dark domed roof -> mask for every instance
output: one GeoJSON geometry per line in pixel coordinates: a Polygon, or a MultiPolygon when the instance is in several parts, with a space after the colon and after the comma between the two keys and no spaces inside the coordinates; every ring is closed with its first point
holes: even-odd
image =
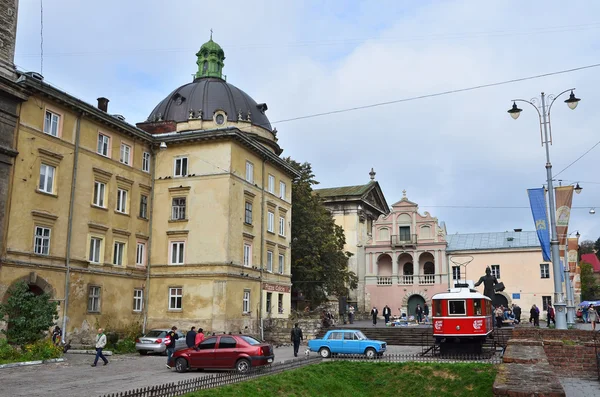
{"type": "Polygon", "coordinates": [[[250,120],[252,124],[272,131],[270,123],[264,112],[267,108],[266,104],[259,104],[247,94],[240,89],[222,79],[213,77],[203,77],[195,79],[192,83],[186,84],[176,89],[157,105],[148,118],[149,121],[163,120],[168,121],[183,122],[193,118],[199,118],[199,110],[203,120],[212,120],[215,112],[221,110],[226,113],[228,122],[246,121],[250,120]],[[191,118],[189,112],[193,112],[191,118]]]}

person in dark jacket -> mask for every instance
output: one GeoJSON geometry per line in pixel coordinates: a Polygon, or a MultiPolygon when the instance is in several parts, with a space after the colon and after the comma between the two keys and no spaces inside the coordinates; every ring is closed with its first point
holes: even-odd
{"type": "Polygon", "coordinates": [[[425,303],[423,308],[423,312],[424,318],[425,323],[429,323],[429,307],[427,303],[425,303]]]}
{"type": "Polygon", "coordinates": [[[533,322],[534,326],[539,326],[539,310],[536,306],[535,303],[530,310],[530,322],[533,322]]]}
{"type": "Polygon", "coordinates": [[[555,313],[554,309],[551,304],[548,304],[547,309],[547,327],[550,327],[551,322],[553,322],[556,328],[555,313]]]}
{"type": "Polygon", "coordinates": [[[514,304],[513,307],[513,311],[515,318],[515,320],[518,322],[516,323],[520,323],[521,319],[521,307],[516,304],[514,304]]]}
{"type": "Polygon", "coordinates": [[[385,305],[385,306],[383,310],[383,314],[385,321],[386,325],[390,320],[391,312],[391,309],[387,306],[389,305],[385,305]]]}
{"type": "Polygon", "coordinates": [[[166,363],[167,368],[171,369],[170,362],[173,354],[175,350],[176,342],[179,338],[179,336],[176,331],[177,331],[177,327],[173,326],[171,330],[167,335],[169,339],[169,341],[166,347],[167,349],[168,358],[167,361],[167,365],[166,363]]]}
{"type": "Polygon", "coordinates": [[[371,314],[373,322],[373,326],[376,326],[377,322],[378,309],[374,306],[372,310],[371,309],[371,314]]]}
{"type": "Polygon", "coordinates": [[[294,356],[297,357],[300,344],[300,343],[303,339],[303,335],[298,323],[295,323],[294,328],[292,328],[291,335],[291,341],[293,342],[294,350],[294,356]]]}
{"type": "Polygon", "coordinates": [[[421,323],[423,318],[423,310],[420,305],[421,304],[417,304],[417,306],[415,310],[415,315],[417,319],[418,323],[421,323]]]}
{"type": "Polygon", "coordinates": [[[196,334],[195,327],[191,327],[190,331],[187,332],[186,337],[186,344],[188,348],[191,348],[195,346],[195,342],[196,334]]]}

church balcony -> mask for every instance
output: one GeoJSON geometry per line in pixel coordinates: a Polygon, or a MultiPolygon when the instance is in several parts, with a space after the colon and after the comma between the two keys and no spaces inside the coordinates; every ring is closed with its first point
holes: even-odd
{"type": "Polygon", "coordinates": [[[400,275],[399,278],[399,284],[402,285],[412,285],[414,282],[414,276],[412,275],[400,275]]]}
{"type": "Polygon", "coordinates": [[[392,277],[380,276],[378,276],[377,279],[377,285],[386,286],[390,286],[393,284],[392,279],[392,277]]]}
{"type": "Polygon", "coordinates": [[[391,238],[391,245],[394,247],[416,247],[417,243],[417,236],[416,234],[412,234],[410,235],[392,235],[391,238]]]}

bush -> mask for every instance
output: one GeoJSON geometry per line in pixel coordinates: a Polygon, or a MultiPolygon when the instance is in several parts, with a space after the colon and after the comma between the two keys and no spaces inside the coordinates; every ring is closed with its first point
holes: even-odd
{"type": "Polygon", "coordinates": [[[136,353],[135,344],[135,339],[125,338],[114,345],[113,352],[113,353],[118,354],[136,353]]]}
{"type": "Polygon", "coordinates": [[[54,345],[50,339],[39,340],[33,343],[25,345],[25,347],[21,349],[10,345],[5,339],[0,339],[0,364],[16,362],[20,362],[41,360],[45,360],[62,357],[63,351],[61,347],[54,345]]]}

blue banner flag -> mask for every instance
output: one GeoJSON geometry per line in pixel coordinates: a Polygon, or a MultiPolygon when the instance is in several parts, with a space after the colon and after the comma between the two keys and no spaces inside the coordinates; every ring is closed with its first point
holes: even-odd
{"type": "Polygon", "coordinates": [[[538,188],[534,189],[527,189],[533,217],[539,241],[542,249],[543,259],[545,261],[551,261],[550,254],[550,242],[549,227],[546,208],[545,189],[543,188],[538,188]]]}

